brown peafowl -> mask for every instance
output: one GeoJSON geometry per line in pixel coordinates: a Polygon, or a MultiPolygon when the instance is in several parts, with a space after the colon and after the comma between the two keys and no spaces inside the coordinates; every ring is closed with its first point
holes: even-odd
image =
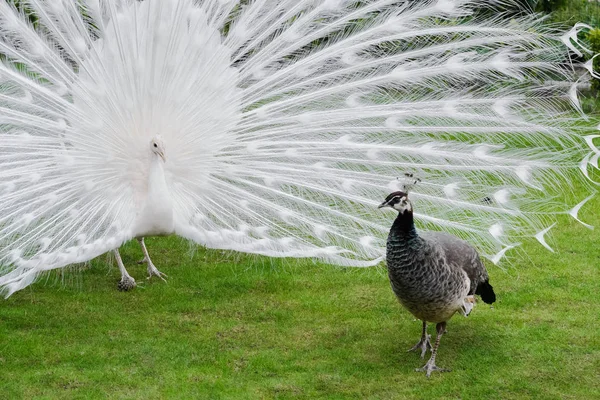
{"type": "Polygon", "coordinates": [[[412,205],[406,192],[398,191],[389,195],[378,208],[391,207],[399,213],[391,228],[387,243],[387,265],[389,277],[393,291],[402,305],[406,308],[417,318],[423,321],[422,339],[408,351],[420,350],[423,359],[428,347],[431,348],[430,337],[427,333],[427,322],[436,323],[437,336],[429,361],[416,371],[425,371],[428,377],[435,371],[450,371],[436,366],[435,361],[441,337],[445,332],[447,322],[457,311],[467,316],[473,307],[475,294],[480,295],[484,302],[490,304],[497,300],[493,288],[489,283],[488,274],[476,250],[469,243],[446,233],[434,232],[418,233],[414,224],[412,205]]]}

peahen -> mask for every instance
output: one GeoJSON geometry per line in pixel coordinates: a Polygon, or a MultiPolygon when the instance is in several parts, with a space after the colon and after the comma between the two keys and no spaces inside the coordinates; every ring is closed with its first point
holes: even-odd
{"type": "Polygon", "coordinates": [[[337,265],[370,266],[381,262],[385,252],[386,218],[373,212],[374,200],[399,187],[398,171],[415,171],[424,183],[410,195],[419,201],[423,227],[448,231],[474,243],[484,256],[497,261],[524,237],[534,236],[547,247],[544,237],[557,213],[570,213],[575,219],[583,202],[570,210],[562,199],[572,180],[581,178],[598,159],[592,136],[584,138],[576,84],[578,76],[569,65],[569,55],[587,51],[576,40],[582,24],[563,34],[548,28],[535,15],[505,16],[500,8],[510,1],[458,0],[318,0],[23,0],[16,3],[0,1],[0,288],[6,296],[31,284],[43,272],[86,261],[113,250],[122,273],[121,289],[136,286],[118,255],[118,247],[132,238],[140,239],[150,275],[163,276],[153,264],[142,240],[144,236],[175,234],[207,247],[280,257],[314,257],[337,265]]]}
{"type": "Polygon", "coordinates": [[[421,350],[422,359],[428,348],[432,348],[432,355],[425,366],[416,370],[425,372],[428,378],[433,371],[449,371],[436,365],[435,360],[442,335],[445,333],[447,322],[457,311],[468,317],[475,300],[474,296],[479,294],[485,303],[492,304],[497,299],[489,280],[488,273],[477,252],[470,244],[444,232],[433,232],[417,233],[414,222],[413,207],[406,192],[398,191],[390,194],[378,208],[389,207],[399,212],[390,230],[387,243],[387,268],[392,290],[402,305],[406,308],[417,318],[423,322],[421,340],[408,351],[421,350]],[[436,323],[436,340],[433,348],[430,342],[430,337],[427,333],[427,321],[436,323]]]}

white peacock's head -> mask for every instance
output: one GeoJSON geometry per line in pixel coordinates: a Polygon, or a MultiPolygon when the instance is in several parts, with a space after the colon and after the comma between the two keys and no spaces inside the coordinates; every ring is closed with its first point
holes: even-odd
{"type": "MultiPolygon", "coordinates": [[[[71,86],[74,112],[69,117],[71,128],[79,136],[86,135],[94,144],[95,164],[89,167],[95,171],[108,167],[115,169],[110,175],[124,185],[129,185],[129,181],[145,174],[149,157],[155,154],[148,152],[148,145],[158,131],[169,149],[167,169],[172,175],[171,179],[185,179],[191,176],[205,188],[210,185],[210,174],[224,148],[236,143],[236,128],[241,119],[241,101],[238,69],[231,65],[232,50],[223,43],[222,35],[198,2],[194,0],[123,2],[123,7],[110,13],[101,35],[81,57],[81,62],[77,69],[77,79],[71,86]]],[[[89,164],[89,146],[86,145],[84,162],[89,164]]]]}
{"type": "Polygon", "coordinates": [[[155,154],[161,158],[165,163],[166,161],[166,150],[164,142],[161,136],[159,135],[155,135],[150,142],[150,149],[153,154],[155,154]]]}
{"type": "Polygon", "coordinates": [[[407,193],[400,191],[396,191],[398,192],[394,192],[387,196],[383,203],[382,202],[377,208],[382,208],[389,207],[397,210],[400,214],[404,214],[406,212],[412,212],[412,205],[409,199],[407,193]]]}

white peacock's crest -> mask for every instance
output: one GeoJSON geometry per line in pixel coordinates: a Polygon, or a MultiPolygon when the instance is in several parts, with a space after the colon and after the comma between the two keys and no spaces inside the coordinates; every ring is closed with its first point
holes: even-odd
{"type": "Polygon", "coordinates": [[[599,158],[592,141],[578,136],[576,76],[567,66],[568,51],[581,52],[576,34],[549,31],[534,17],[484,19],[471,11],[491,4],[484,0],[365,1],[259,0],[239,2],[230,0],[25,0],[20,3],[38,18],[34,24],[7,2],[0,3],[0,287],[8,294],[29,285],[40,272],[91,259],[131,239],[139,207],[148,191],[149,139],[160,134],[168,150],[164,174],[173,203],[176,233],[205,246],[274,256],[315,257],[340,265],[367,266],[381,261],[390,217],[374,210],[380,199],[400,184],[396,177],[405,171],[416,170],[423,181],[410,189],[420,227],[447,230],[470,241],[495,262],[523,236],[545,233],[553,213],[569,210],[553,200],[569,187],[561,183],[587,173],[588,165],[599,158]]]}

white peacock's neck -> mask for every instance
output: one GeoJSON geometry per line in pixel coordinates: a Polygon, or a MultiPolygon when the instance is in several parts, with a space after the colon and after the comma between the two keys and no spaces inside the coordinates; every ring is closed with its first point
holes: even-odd
{"type": "Polygon", "coordinates": [[[174,226],[173,201],[166,180],[163,160],[156,155],[153,155],[150,165],[148,179],[148,189],[145,203],[134,230],[137,237],[155,235],[166,235],[171,234],[174,230],[174,226]]]}
{"type": "Polygon", "coordinates": [[[157,155],[153,154],[149,171],[148,180],[148,195],[156,194],[157,192],[160,194],[168,194],[165,175],[164,170],[164,163],[162,159],[157,155]]]}

